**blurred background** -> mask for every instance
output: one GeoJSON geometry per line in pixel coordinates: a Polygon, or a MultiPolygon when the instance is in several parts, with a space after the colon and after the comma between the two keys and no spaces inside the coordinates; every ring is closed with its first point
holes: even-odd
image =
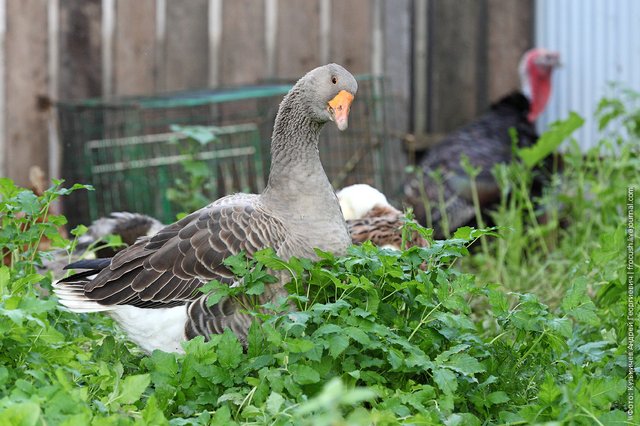
{"type": "MultiPolygon", "coordinates": [[[[537,124],[540,130],[574,110],[588,119],[577,139],[586,149],[594,138],[595,124],[589,122],[600,98],[611,91],[608,81],[640,88],[640,2],[633,0],[457,0],[299,0],[0,0],[0,174],[27,186],[33,183],[32,166],[38,166],[45,178],[62,178],[124,193],[147,192],[174,180],[172,160],[185,153],[166,144],[175,137],[175,125],[217,125],[220,144],[230,151],[224,159],[212,152],[205,160],[217,162],[218,195],[231,190],[260,190],[268,164],[268,145],[271,125],[280,99],[294,81],[314,67],[331,61],[343,65],[361,80],[350,130],[341,135],[325,129],[326,146],[322,148],[327,174],[337,188],[361,181],[381,188],[392,197],[400,190],[406,167],[415,156],[414,151],[429,147],[443,134],[477,117],[495,100],[519,86],[517,67],[522,54],[530,47],[541,46],[561,52],[563,67],[556,73],[550,103],[537,124]],[[166,158],[150,164],[149,158],[166,158]]],[[[100,199],[85,194],[72,198],[74,207],[65,209],[72,224],[118,209],[143,210],[116,198],[100,199]]],[[[166,220],[174,212],[159,213],[159,205],[148,211],[166,220]]]]}

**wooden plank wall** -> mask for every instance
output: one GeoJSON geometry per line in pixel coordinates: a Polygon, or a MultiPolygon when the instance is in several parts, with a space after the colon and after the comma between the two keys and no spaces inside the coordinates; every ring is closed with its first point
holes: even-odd
{"type": "Polygon", "coordinates": [[[5,128],[3,138],[5,161],[3,161],[8,176],[16,177],[25,184],[29,166],[36,165],[44,170],[48,168],[47,142],[48,138],[48,116],[51,112],[47,100],[48,89],[47,60],[47,13],[47,3],[41,0],[6,1],[6,16],[11,18],[6,20],[6,31],[4,48],[5,80],[5,99],[3,99],[5,128]]]}
{"type": "Polygon", "coordinates": [[[419,129],[413,129],[418,133],[440,133],[447,132],[471,120],[485,110],[491,102],[519,86],[517,68],[521,55],[533,44],[533,0],[512,1],[506,0],[458,0],[454,2],[445,0],[415,0],[427,2],[427,20],[427,76],[414,76],[415,80],[423,77],[427,93],[426,99],[414,109],[414,114],[424,114],[427,118],[419,129]]]}
{"type": "MultiPolygon", "coordinates": [[[[388,77],[387,92],[396,135],[411,131],[412,113],[427,115],[427,128],[416,131],[445,131],[471,118],[492,99],[517,84],[517,75],[512,72],[522,51],[531,44],[531,10],[533,0],[460,0],[455,2],[444,0],[134,0],[0,0],[0,176],[8,176],[26,185],[29,166],[38,165],[50,176],[59,176],[59,162],[51,154],[64,148],[64,141],[56,141],[52,105],[55,101],[101,96],[133,95],[225,85],[248,84],[271,79],[295,79],[313,67],[330,61],[343,64],[354,73],[380,72],[388,77]],[[412,74],[416,3],[426,2],[429,41],[428,76],[417,76],[412,74]],[[428,80],[425,104],[413,105],[415,81],[420,78],[428,80]]],[[[404,163],[399,143],[392,148],[398,167],[404,163]]]]}

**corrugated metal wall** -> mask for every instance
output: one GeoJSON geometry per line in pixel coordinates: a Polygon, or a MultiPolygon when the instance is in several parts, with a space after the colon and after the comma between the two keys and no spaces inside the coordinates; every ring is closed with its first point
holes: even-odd
{"type": "Polygon", "coordinates": [[[566,117],[570,111],[575,111],[587,119],[587,123],[576,136],[583,149],[593,146],[598,136],[593,114],[601,97],[606,94],[614,93],[608,88],[608,82],[619,82],[636,90],[640,90],[640,0],[536,0],[535,33],[536,45],[559,50],[562,57],[563,66],[554,77],[554,85],[552,97],[546,111],[540,118],[538,124],[543,131],[552,121],[566,117]]]}

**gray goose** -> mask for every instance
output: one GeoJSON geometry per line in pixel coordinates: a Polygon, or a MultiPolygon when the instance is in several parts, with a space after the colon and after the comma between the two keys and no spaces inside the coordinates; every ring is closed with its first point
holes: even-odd
{"type": "MultiPolygon", "coordinates": [[[[402,247],[402,227],[404,223],[404,214],[390,204],[384,194],[369,185],[363,184],[356,184],[344,188],[337,192],[337,196],[345,218],[353,244],[361,244],[366,241],[370,241],[375,245],[382,248],[391,248],[399,251],[402,247]]],[[[413,232],[407,242],[407,248],[415,246],[427,247],[428,242],[416,232],[413,232]]]]}
{"type": "MultiPolygon", "coordinates": [[[[75,262],[67,268],[86,270],[55,283],[55,289],[61,304],[76,312],[107,311],[142,349],[149,352],[157,349],[181,353],[181,342],[196,336],[221,333],[229,327],[244,344],[252,318],[236,306],[232,299],[224,299],[210,307],[206,306],[207,295],[199,294],[197,289],[210,280],[216,279],[229,285],[234,285],[234,275],[222,264],[225,258],[243,251],[249,256],[261,249],[272,247],[281,258],[287,259],[293,256],[316,259],[314,247],[337,255],[344,254],[351,240],[336,197],[320,161],[318,146],[320,130],[327,121],[334,121],[339,130],[347,129],[350,105],[357,91],[356,79],[346,70],[337,64],[330,64],[312,70],[298,81],[281,102],[275,122],[271,143],[272,162],[267,186],[261,194],[235,194],[224,197],[162,229],[155,236],[143,238],[111,259],[99,259],[75,262]]],[[[283,287],[284,276],[279,281],[268,286],[259,298],[260,304],[287,293],[283,287]]]]}
{"type": "Polygon", "coordinates": [[[65,267],[69,263],[70,259],[74,261],[81,259],[92,245],[98,245],[94,256],[98,258],[113,257],[119,250],[109,247],[99,247],[100,240],[106,242],[105,238],[109,235],[119,236],[126,246],[132,246],[141,236],[153,236],[164,226],[160,221],[147,215],[128,212],[112,212],[108,216],[99,218],[92,223],[85,234],[79,237],[75,248],[71,255],[65,250],[58,250],[48,253],[48,258],[43,261],[43,266],[38,268],[41,273],[53,272],[54,276],[61,276],[65,267]]]}

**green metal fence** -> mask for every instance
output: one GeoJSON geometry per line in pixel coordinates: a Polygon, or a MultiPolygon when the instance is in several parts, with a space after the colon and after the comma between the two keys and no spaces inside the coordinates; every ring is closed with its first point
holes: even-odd
{"type": "MultiPolygon", "coordinates": [[[[130,191],[145,193],[164,191],[179,177],[176,165],[152,166],[154,155],[171,156],[177,155],[162,138],[170,132],[171,125],[204,125],[225,128],[227,133],[221,139],[222,143],[235,132],[246,133],[246,128],[233,126],[251,124],[249,143],[242,142],[256,150],[253,169],[261,171],[263,183],[267,177],[269,158],[269,145],[273,124],[280,101],[290,88],[291,84],[275,84],[210,90],[190,91],[143,97],[127,97],[111,99],[94,99],[58,103],[58,112],[61,140],[63,144],[63,177],[69,182],[92,183],[97,187],[92,195],[76,193],[65,202],[65,211],[71,226],[83,223],[114,210],[125,210],[143,212],[167,220],[177,210],[158,197],[142,202],[134,195],[125,195],[130,191]],[[104,158],[117,156],[122,170],[113,169],[107,174],[96,162],[100,155],[104,158]],[[136,163],[141,167],[132,167],[130,162],[143,160],[147,163],[136,163]]],[[[320,150],[324,167],[333,185],[338,188],[355,183],[369,183],[389,192],[395,188],[385,188],[385,160],[388,138],[386,124],[384,98],[384,85],[382,79],[369,76],[358,76],[359,90],[351,109],[349,130],[339,133],[335,126],[327,125],[322,133],[320,150]]],[[[239,178],[227,188],[220,186],[214,197],[224,196],[228,189],[260,191],[257,179],[239,178]],[[240,189],[242,179],[256,183],[240,189]]],[[[223,145],[212,144],[208,149],[215,150],[223,145]]]]}
{"type": "Polygon", "coordinates": [[[177,202],[185,198],[192,199],[201,194],[207,195],[202,204],[230,193],[241,192],[258,192],[264,188],[263,165],[258,127],[253,124],[241,124],[210,129],[215,135],[208,144],[200,144],[193,140],[186,140],[186,135],[179,133],[170,133],[91,141],[85,145],[84,156],[86,175],[95,190],[88,193],[91,219],[107,215],[111,212],[127,210],[151,215],[166,223],[175,220],[177,214],[198,206],[184,205],[177,202]],[[197,153],[185,149],[189,142],[196,145],[197,153]],[[193,188],[190,182],[198,184],[198,188],[193,188]],[[171,198],[171,191],[178,195],[171,198]]]}

